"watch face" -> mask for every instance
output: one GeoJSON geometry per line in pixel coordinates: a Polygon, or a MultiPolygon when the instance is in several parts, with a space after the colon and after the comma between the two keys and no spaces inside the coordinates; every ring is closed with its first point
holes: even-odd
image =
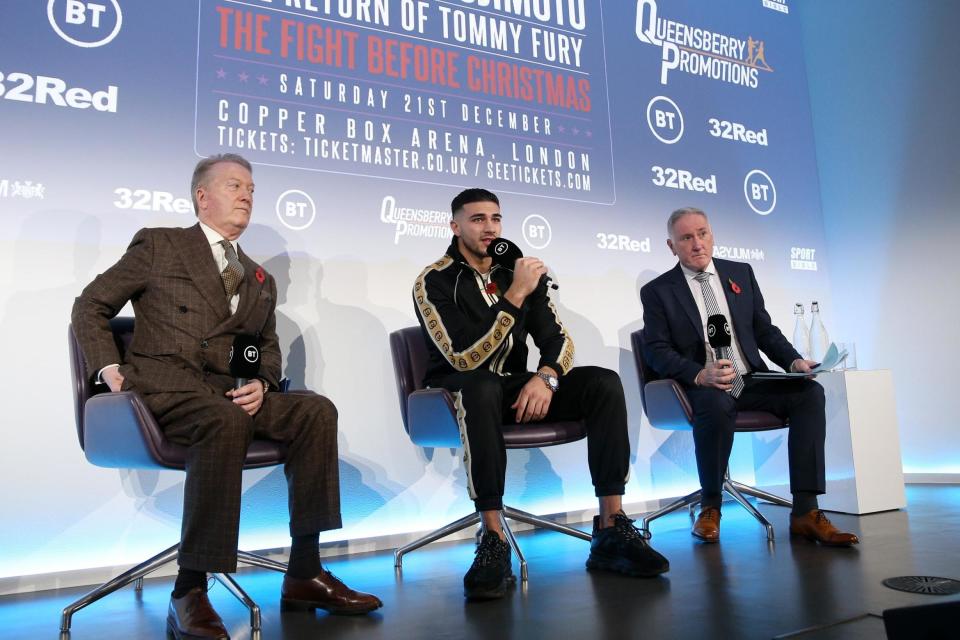
{"type": "Polygon", "coordinates": [[[556,391],[558,388],[558,381],[557,377],[548,374],[543,372],[536,372],[536,376],[542,379],[545,383],[552,391],[556,391]]]}

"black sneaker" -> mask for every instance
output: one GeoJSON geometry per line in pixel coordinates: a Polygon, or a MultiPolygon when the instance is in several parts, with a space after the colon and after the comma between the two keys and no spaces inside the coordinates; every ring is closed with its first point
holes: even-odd
{"type": "Polygon", "coordinates": [[[636,577],[654,577],[669,570],[669,561],[649,545],[642,533],[631,523],[635,522],[622,513],[614,515],[615,526],[600,529],[599,518],[594,516],[591,551],[586,563],[587,569],[612,571],[636,577]]]}
{"type": "Polygon", "coordinates": [[[511,561],[511,550],[509,544],[505,541],[501,540],[497,533],[490,531],[485,531],[476,549],[476,556],[472,565],[464,577],[464,595],[469,600],[497,599],[504,596],[508,587],[515,583],[516,579],[512,572],[511,561]]]}

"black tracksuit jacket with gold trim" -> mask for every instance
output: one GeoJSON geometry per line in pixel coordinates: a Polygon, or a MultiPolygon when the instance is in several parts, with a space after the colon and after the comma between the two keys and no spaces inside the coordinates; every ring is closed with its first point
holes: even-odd
{"type": "Polygon", "coordinates": [[[528,352],[526,340],[529,333],[541,354],[539,366],[550,366],[561,376],[573,368],[574,344],[563,326],[544,284],[540,286],[526,298],[520,309],[502,297],[512,283],[513,273],[511,269],[496,265],[484,276],[470,266],[460,253],[456,236],[443,257],[423,270],[415,282],[413,293],[415,308],[422,328],[425,333],[430,359],[424,382],[428,384],[452,373],[484,368],[502,375],[526,372],[528,352]]]}

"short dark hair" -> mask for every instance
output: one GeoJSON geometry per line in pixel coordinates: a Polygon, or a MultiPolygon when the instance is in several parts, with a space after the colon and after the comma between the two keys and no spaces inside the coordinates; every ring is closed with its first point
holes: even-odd
{"type": "Polygon", "coordinates": [[[470,188],[459,193],[451,202],[451,212],[454,215],[466,205],[475,202],[493,202],[499,206],[500,203],[498,197],[492,192],[482,188],[470,188]]]}
{"type": "Polygon", "coordinates": [[[252,166],[245,158],[238,154],[228,153],[223,154],[217,154],[201,159],[197,164],[194,170],[191,181],[191,196],[195,212],[195,216],[199,214],[199,209],[196,194],[197,188],[205,183],[209,171],[215,165],[224,162],[229,162],[237,164],[243,167],[252,174],[252,166]]]}

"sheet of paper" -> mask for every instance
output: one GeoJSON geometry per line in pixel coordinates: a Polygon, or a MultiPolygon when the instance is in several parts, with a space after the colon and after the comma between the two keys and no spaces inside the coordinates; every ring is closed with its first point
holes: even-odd
{"type": "Polygon", "coordinates": [[[822,362],[817,367],[812,370],[815,374],[832,370],[845,360],[848,354],[847,350],[839,351],[835,343],[831,343],[828,348],[822,362]]]}
{"type": "Polygon", "coordinates": [[[809,373],[761,372],[753,372],[746,375],[756,381],[767,380],[780,380],[787,379],[804,378],[812,374],[824,373],[833,369],[842,363],[846,358],[848,354],[847,350],[840,351],[837,347],[835,343],[831,343],[824,357],[822,362],[809,373]]]}

